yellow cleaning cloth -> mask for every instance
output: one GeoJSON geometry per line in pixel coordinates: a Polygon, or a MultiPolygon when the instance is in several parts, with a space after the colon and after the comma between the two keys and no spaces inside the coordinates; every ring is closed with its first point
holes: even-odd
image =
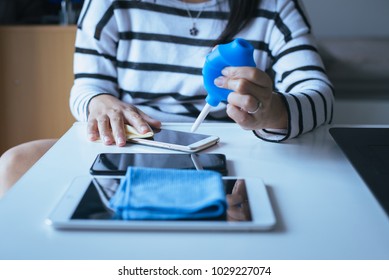
{"type": "Polygon", "coordinates": [[[149,138],[153,136],[154,136],[154,132],[148,132],[144,134],[140,134],[135,128],[129,125],[125,125],[125,128],[128,141],[129,139],[140,138],[149,138]]]}
{"type": "MultiPolygon", "coordinates": [[[[129,125],[125,125],[125,130],[127,138],[127,140],[128,140],[136,138],[149,138],[153,136],[154,134],[154,132],[148,132],[144,134],[139,133],[135,128],[129,125]]],[[[100,138],[95,141],[96,142],[101,142],[101,140],[100,138]]]]}

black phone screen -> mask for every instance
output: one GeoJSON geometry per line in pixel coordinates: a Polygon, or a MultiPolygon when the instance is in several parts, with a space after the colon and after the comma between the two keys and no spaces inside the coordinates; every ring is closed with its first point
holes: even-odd
{"type": "Polygon", "coordinates": [[[212,154],[208,153],[194,154],[175,154],[133,153],[102,153],[97,156],[90,169],[91,174],[96,175],[125,175],[126,171],[129,166],[157,168],[197,169],[213,170],[219,172],[223,175],[227,175],[226,158],[224,154],[212,154]]]}

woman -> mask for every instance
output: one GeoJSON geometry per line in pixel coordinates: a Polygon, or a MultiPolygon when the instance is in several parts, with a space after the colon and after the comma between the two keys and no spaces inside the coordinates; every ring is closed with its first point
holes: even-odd
{"type": "MultiPolygon", "coordinates": [[[[281,141],[298,136],[331,121],[333,106],[333,91],[314,43],[309,24],[297,0],[194,0],[188,1],[168,0],[118,1],[85,1],[78,25],[74,65],[75,81],[71,92],[70,105],[73,115],[79,120],[88,122],[88,136],[91,141],[101,138],[106,145],[125,146],[124,124],[131,124],[141,133],[145,133],[167,121],[193,122],[204,105],[206,93],[203,87],[201,72],[205,57],[213,47],[239,37],[250,41],[255,48],[254,57],[257,67],[228,67],[223,70],[223,75],[215,80],[215,85],[233,90],[228,99],[228,104],[222,104],[212,110],[207,119],[211,121],[234,121],[244,129],[252,130],[257,137],[270,141],[281,141]]],[[[15,149],[6,158],[12,171],[12,157],[19,153],[15,149]]],[[[50,141],[43,144],[43,151],[54,143],[50,141]]]]}

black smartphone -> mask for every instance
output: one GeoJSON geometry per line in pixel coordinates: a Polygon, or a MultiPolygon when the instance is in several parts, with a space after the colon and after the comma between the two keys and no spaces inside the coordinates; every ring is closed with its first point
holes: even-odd
{"type": "Polygon", "coordinates": [[[213,170],[218,172],[225,176],[227,173],[227,167],[226,158],[224,154],[203,153],[199,154],[195,153],[190,154],[156,153],[103,153],[98,154],[90,169],[90,173],[93,175],[125,175],[126,171],[129,166],[147,167],[154,168],[173,168],[182,169],[213,170]]]}

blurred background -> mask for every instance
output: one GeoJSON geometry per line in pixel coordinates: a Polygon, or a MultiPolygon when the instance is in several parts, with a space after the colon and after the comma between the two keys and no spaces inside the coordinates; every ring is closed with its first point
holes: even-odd
{"type": "MultiPolygon", "coordinates": [[[[69,93],[73,80],[72,67],[76,22],[84,0],[0,0],[0,130],[3,134],[0,138],[0,154],[8,148],[20,143],[41,138],[57,138],[67,131],[74,121],[68,106],[69,93]]],[[[327,70],[336,90],[336,102],[334,120],[334,124],[389,124],[389,0],[302,0],[312,25],[312,29],[317,38],[318,48],[321,53],[327,70]]]]}
{"type": "Polygon", "coordinates": [[[16,24],[20,25],[25,24],[74,24],[76,19],[78,16],[83,4],[84,0],[0,0],[0,24],[5,25],[11,25],[16,24]],[[70,22],[64,22],[64,8],[71,18],[70,22]]]}
{"type": "Polygon", "coordinates": [[[334,123],[345,124],[389,124],[389,11],[389,0],[372,0],[368,1],[362,0],[302,0],[311,21],[314,33],[318,40],[318,45],[326,66],[328,74],[335,86],[335,98],[336,96],[334,123]]]}

